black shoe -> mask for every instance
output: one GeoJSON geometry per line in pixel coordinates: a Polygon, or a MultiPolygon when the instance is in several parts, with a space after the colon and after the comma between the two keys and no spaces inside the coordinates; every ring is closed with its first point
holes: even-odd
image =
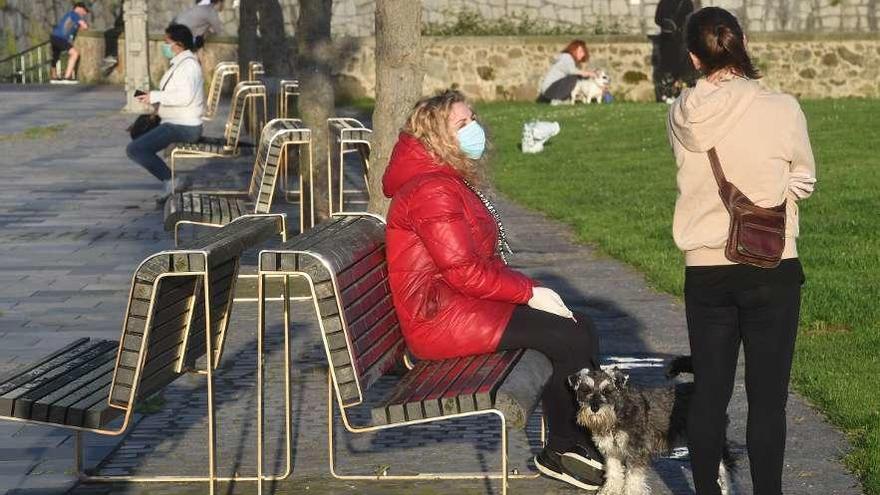
{"type": "Polygon", "coordinates": [[[602,480],[604,477],[604,458],[595,446],[591,442],[586,444],[578,444],[574,447],[561,454],[560,464],[568,471],[584,479],[597,479],[602,480]]]}
{"type": "Polygon", "coordinates": [[[560,453],[554,451],[549,448],[544,448],[541,453],[535,456],[534,462],[538,470],[543,474],[550,477],[570,484],[576,487],[586,490],[598,490],[603,483],[603,477],[600,471],[599,477],[593,477],[585,478],[567,470],[561,463],[562,458],[560,453]]]}

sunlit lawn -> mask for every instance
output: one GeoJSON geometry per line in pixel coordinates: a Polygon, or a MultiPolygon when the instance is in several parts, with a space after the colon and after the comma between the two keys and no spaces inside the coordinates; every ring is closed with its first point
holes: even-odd
{"type": "MultiPolygon", "coordinates": [[[[846,457],[847,465],[860,475],[869,494],[880,495],[880,251],[880,160],[875,152],[880,139],[880,100],[824,100],[803,102],[818,165],[819,184],[815,195],[801,205],[801,236],[798,245],[807,276],[804,294],[801,329],[793,379],[796,389],[826,412],[831,421],[846,431],[855,450],[846,457]]],[[[522,204],[570,225],[581,241],[593,243],[606,253],[639,268],[656,288],[678,295],[683,291],[683,259],[671,240],[671,222],[675,197],[675,166],[665,135],[665,104],[616,104],[601,106],[553,107],[524,103],[497,103],[480,105],[479,112],[491,129],[496,149],[493,164],[494,181],[501,192],[522,204]],[[559,121],[563,129],[539,155],[523,155],[518,148],[523,123],[536,118],[559,121]]]]}

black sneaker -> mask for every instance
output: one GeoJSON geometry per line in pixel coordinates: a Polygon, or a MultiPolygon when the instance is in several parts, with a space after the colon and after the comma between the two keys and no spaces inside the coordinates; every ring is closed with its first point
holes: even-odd
{"type": "Polygon", "coordinates": [[[604,479],[604,458],[591,442],[586,444],[578,444],[574,447],[561,454],[560,464],[568,471],[575,474],[581,478],[588,479],[604,479]]]}
{"type": "Polygon", "coordinates": [[[548,448],[544,448],[541,453],[535,456],[534,462],[538,470],[543,474],[550,477],[567,483],[579,488],[586,490],[598,490],[603,483],[603,477],[601,473],[596,477],[583,478],[574,473],[567,470],[561,463],[562,455],[548,448]]]}

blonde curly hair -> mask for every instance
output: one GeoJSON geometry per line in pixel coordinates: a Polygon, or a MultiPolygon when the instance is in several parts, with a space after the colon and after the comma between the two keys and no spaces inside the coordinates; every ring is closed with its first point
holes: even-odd
{"type": "Polygon", "coordinates": [[[452,107],[456,103],[469,104],[464,94],[456,90],[448,89],[439,92],[433,96],[421,98],[415,105],[404,126],[403,131],[418,139],[425,147],[428,152],[439,162],[450,166],[459,172],[464,178],[473,183],[478,184],[483,182],[485,168],[484,164],[486,152],[481,159],[475,160],[466,156],[460,149],[457,135],[451,130],[448,122],[452,107]]]}

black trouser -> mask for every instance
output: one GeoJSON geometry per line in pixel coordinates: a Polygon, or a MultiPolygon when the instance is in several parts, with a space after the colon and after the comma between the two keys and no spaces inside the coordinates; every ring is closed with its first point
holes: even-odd
{"type": "Polygon", "coordinates": [[[732,394],[740,344],[745,352],[745,381],[748,405],[747,441],[754,495],[782,495],[781,482],[786,434],[786,407],[791,366],[799,318],[800,291],[803,275],[799,261],[793,258],[774,269],[762,269],[742,265],[687,268],[685,284],[686,315],[695,377],[695,390],[688,417],[688,434],[695,487],[697,495],[719,495],[720,491],[717,481],[726,424],[726,410],[732,394]]]}
{"type": "Polygon", "coordinates": [[[553,372],[543,391],[542,398],[542,407],[549,431],[549,446],[559,452],[569,451],[576,443],[584,443],[590,441],[586,431],[575,423],[577,406],[574,394],[567,382],[568,376],[584,368],[597,369],[599,348],[598,337],[592,322],[586,315],[575,313],[577,322],[522,305],[516,308],[498,345],[498,350],[506,350],[527,348],[539,351],[549,359],[553,366],[553,372]]]}
{"type": "Polygon", "coordinates": [[[578,75],[569,75],[552,83],[538,98],[538,102],[549,102],[553,100],[568,100],[571,98],[571,94],[577,83],[582,77],[578,75]]]}
{"type": "Polygon", "coordinates": [[[52,66],[54,67],[60,59],[61,54],[69,51],[72,46],[68,40],[54,36],[50,36],[50,43],[52,50],[52,66]]]}

